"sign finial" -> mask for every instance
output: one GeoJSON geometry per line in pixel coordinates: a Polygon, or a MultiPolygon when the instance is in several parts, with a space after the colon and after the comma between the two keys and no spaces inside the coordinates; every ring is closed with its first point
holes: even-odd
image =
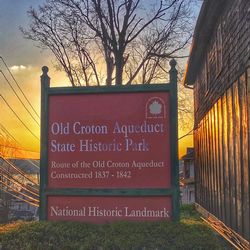
{"type": "Polygon", "coordinates": [[[44,75],[48,75],[47,74],[49,70],[50,69],[46,66],[43,66],[42,69],[44,75]]]}
{"type": "Polygon", "coordinates": [[[177,63],[175,59],[171,59],[169,63],[171,67],[172,68],[176,68],[174,67],[178,64],[177,63]]]}
{"type": "Polygon", "coordinates": [[[49,68],[47,66],[43,66],[42,69],[43,74],[41,76],[41,83],[43,88],[49,88],[50,86],[50,77],[48,75],[49,68]]]}

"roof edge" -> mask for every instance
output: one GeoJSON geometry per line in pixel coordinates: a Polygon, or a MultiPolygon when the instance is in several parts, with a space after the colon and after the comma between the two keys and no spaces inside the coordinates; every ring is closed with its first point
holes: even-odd
{"type": "Polygon", "coordinates": [[[193,85],[196,79],[199,70],[201,66],[201,62],[204,56],[213,32],[214,30],[214,26],[217,22],[219,18],[222,14],[225,6],[231,2],[230,0],[205,0],[201,8],[196,24],[195,28],[192,42],[189,57],[186,66],[185,74],[184,75],[183,82],[184,86],[188,86],[193,85]]]}

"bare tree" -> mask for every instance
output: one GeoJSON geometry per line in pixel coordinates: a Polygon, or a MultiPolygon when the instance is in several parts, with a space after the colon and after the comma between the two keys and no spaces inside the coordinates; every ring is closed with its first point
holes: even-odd
{"type": "Polygon", "coordinates": [[[100,76],[105,64],[106,85],[116,84],[114,85],[129,84],[140,81],[143,83],[150,83],[159,79],[164,71],[162,70],[166,65],[166,59],[180,56],[180,52],[185,48],[189,41],[192,27],[190,25],[191,16],[190,7],[190,0],[73,0],[46,0],[45,4],[36,10],[32,8],[28,11],[30,23],[27,29],[21,29],[25,37],[34,41],[38,42],[39,46],[50,49],[56,57],[60,69],[64,70],[73,86],[80,85],[101,84],[100,80],[100,76]]]}
{"type": "Polygon", "coordinates": [[[1,127],[0,129],[0,156],[2,156],[15,157],[16,153],[15,149],[17,146],[16,142],[2,131],[1,127]]]}
{"type": "Polygon", "coordinates": [[[193,119],[194,115],[193,91],[191,89],[187,89],[182,83],[182,80],[184,76],[184,68],[177,65],[178,75],[178,117],[179,127],[183,130],[187,130],[192,131],[193,129],[194,123],[193,119]]]}

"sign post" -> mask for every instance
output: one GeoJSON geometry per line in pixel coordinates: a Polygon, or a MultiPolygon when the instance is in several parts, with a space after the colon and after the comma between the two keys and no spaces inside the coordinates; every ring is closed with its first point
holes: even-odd
{"type": "Polygon", "coordinates": [[[72,220],[99,223],[121,220],[147,221],[164,220],[179,220],[179,199],[177,133],[177,79],[176,62],[171,60],[170,84],[137,85],[113,87],[67,87],[53,88],[49,87],[48,67],[43,67],[43,74],[41,78],[42,89],[41,106],[41,177],[40,200],[40,220],[72,220]]]}

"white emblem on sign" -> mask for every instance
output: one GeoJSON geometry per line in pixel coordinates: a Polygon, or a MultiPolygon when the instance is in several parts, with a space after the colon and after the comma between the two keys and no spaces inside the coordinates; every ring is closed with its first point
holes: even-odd
{"type": "Polygon", "coordinates": [[[149,98],[146,104],[146,108],[145,113],[146,118],[165,118],[166,114],[166,110],[165,103],[163,99],[159,97],[153,97],[149,98]]]}
{"type": "Polygon", "coordinates": [[[154,101],[149,107],[150,111],[151,114],[156,115],[160,114],[162,111],[162,106],[158,101],[154,101]]]}

